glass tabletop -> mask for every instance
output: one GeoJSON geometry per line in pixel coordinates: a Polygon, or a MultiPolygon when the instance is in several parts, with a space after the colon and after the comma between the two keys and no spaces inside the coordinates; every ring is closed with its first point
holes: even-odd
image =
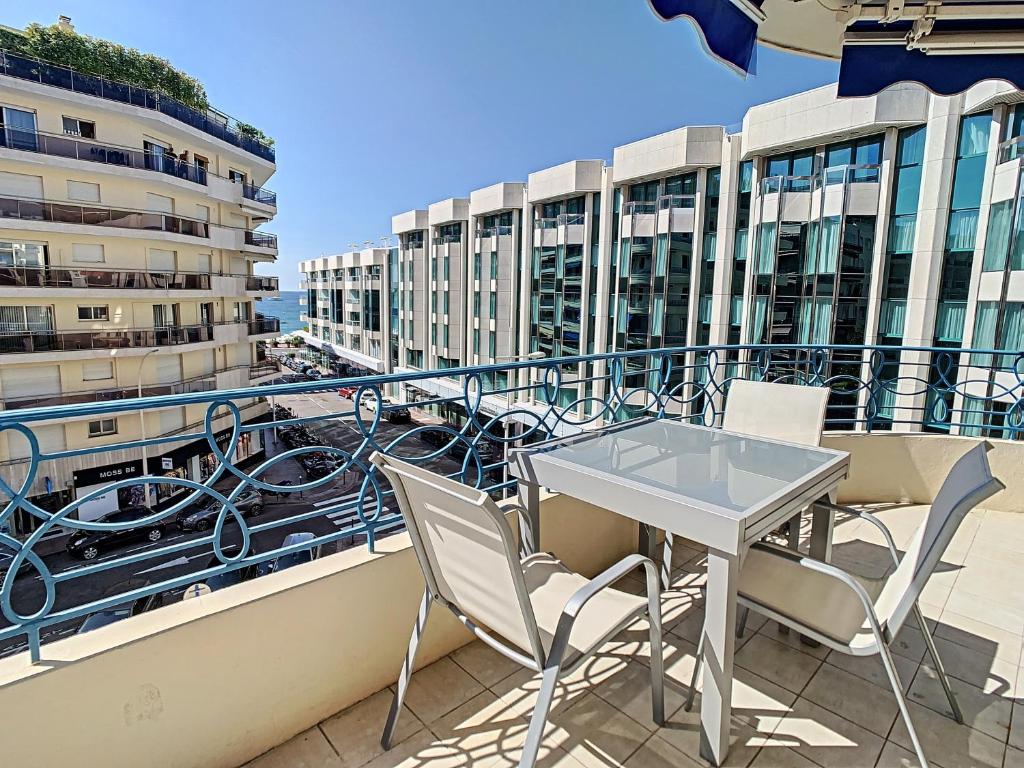
{"type": "Polygon", "coordinates": [[[660,491],[740,514],[841,458],[841,452],[786,443],[668,420],[657,420],[633,426],[612,429],[583,436],[566,444],[540,447],[528,459],[535,464],[551,463],[583,470],[594,476],[643,486],[656,492],[660,491]]]}

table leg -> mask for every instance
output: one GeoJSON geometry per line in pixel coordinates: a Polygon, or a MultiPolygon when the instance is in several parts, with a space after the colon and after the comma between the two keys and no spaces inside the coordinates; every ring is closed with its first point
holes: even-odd
{"type": "Polygon", "coordinates": [[[701,710],[700,755],[714,766],[724,764],[729,749],[731,721],[731,704],[735,642],[736,601],[739,567],[739,557],[710,548],[708,555],[706,613],[703,634],[704,659],[701,710]]]}
{"type": "Polygon", "coordinates": [[[517,484],[518,503],[526,510],[526,514],[520,517],[520,556],[523,557],[540,552],[540,515],[539,486],[519,480],[517,484]]]}
{"type": "Polygon", "coordinates": [[[811,508],[812,518],[812,526],[809,547],[809,554],[811,558],[824,562],[830,562],[832,554],[832,545],[834,529],[835,513],[831,510],[813,503],[811,508]]]}

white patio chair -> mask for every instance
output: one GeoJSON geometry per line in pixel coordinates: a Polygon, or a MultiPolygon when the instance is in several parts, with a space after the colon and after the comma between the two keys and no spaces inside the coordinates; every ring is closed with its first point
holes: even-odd
{"type": "MultiPolygon", "coordinates": [[[[962,456],[951,470],[901,559],[888,528],[871,513],[829,504],[834,509],[870,522],[883,534],[895,567],[887,578],[869,579],[776,545],[760,543],[750,548],[740,570],[737,603],[802,633],[835,650],[855,656],[880,656],[922,768],[928,765],[902,693],[902,687],[889,647],[911,614],[922,633],[957,723],[964,720],[918,602],[919,596],[968,511],[1005,487],[991,475],[986,453],[992,447],[984,441],[962,456]]],[[[704,640],[702,634],[685,709],[690,710],[701,665],[704,640]]]]}
{"type": "Polygon", "coordinates": [[[390,482],[410,536],[426,585],[381,741],[382,746],[389,750],[413,668],[417,650],[431,606],[436,602],[446,607],[474,634],[498,652],[543,675],[540,693],[530,722],[519,766],[525,768],[534,765],[558,679],[580,667],[606,640],[646,613],[650,620],[652,711],[655,724],[664,724],[662,636],[657,568],[649,558],[630,554],[591,580],[572,572],[550,554],[538,553],[519,560],[516,539],[503,510],[485,493],[398,459],[376,453],[370,458],[390,482]],[[640,565],[646,570],[647,598],[612,589],[610,585],[640,565]]]}
{"type": "MultiPolygon", "coordinates": [[[[814,447],[819,446],[823,429],[826,409],[830,388],[822,387],[735,379],[730,382],[724,410],[722,428],[727,431],[814,447]]],[[[670,588],[672,554],[674,536],[666,531],[664,539],[662,581],[665,589],[670,588]]],[[[790,544],[795,550],[799,534],[799,513],[790,523],[790,544]]]]}

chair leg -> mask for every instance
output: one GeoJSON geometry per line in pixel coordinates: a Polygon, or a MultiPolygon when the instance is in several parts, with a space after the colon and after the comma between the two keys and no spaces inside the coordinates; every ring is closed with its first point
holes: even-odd
{"type": "Polygon", "coordinates": [[[917,602],[914,603],[914,611],[929,652],[934,663],[936,671],[949,703],[955,720],[959,723],[964,723],[963,715],[955,695],[952,689],[946,672],[925,619],[917,602]]]}
{"type": "Polygon", "coordinates": [[[890,651],[887,645],[879,637],[880,655],[896,699],[901,715],[903,719],[920,764],[920,768],[930,768],[925,756],[924,751],[911,718],[902,690],[902,685],[890,651]]]}
{"type": "Polygon", "coordinates": [[[415,661],[417,651],[427,620],[433,602],[429,590],[425,590],[411,635],[407,652],[396,687],[396,690],[381,739],[381,745],[386,750],[390,749],[396,728],[399,714],[405,697],[415,661]]]}
{"type": "Polygon", "coordinates": [[[749,607],[745,606],[739,606],[739,610],[737,620],[736,632],[735,633],[737,638],[742,638],[744,634],[749,614],[749,607]]]}
{"type": "Polygon", "coordinates": [[[519,768],[533,768],[537,757],[555,692],[560,671],[560,663],[544,668],[541,687],[538,697],[530,722],[519,764],[519,768]]]}
{"type": "Polygon", "coordinates": [[[664,699],[664,680],[663,637],[661,613],[660,595],[657,590],[657,583],[650,583],[654,580],[649,575],[648,588],[648,604],[649,638],[651,647],[650,658],[651,685],[652,695],[652,718],[657,725],[662,726],[665,722],[664,699]]]}
{"type": "Polygon", "coordinates": [[[798,552],[800,539],[802,513],[800,511],[788,521],[788,527],[787,547],[798,552]]]}
{"type": "Polygon", "coordinates": [[[666,530],[664,536],[663,552],[661,566],[661,574],[662,588],[668,590],[671,585],[671,576],[673,553],[674,536],[671,532],[666,530]]]}
{"type": "Polygon", "coordinates": [[[690,711],[694,702],[696,687],[700,672],[703,660],[704,642],[704,635],[702,630],[697,649],[694,669],[691,678],[689,689],[684,707],[685,711],[690,711]]]}

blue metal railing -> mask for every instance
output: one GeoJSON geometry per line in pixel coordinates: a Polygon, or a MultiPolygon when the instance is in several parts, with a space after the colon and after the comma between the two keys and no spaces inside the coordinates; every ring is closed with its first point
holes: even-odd
{"type": "Polygon", "coordinates": [[[402,527],[388,487],[367,459],[374,450],[399,455],[496,495],[513,491],[504,458],[507,447],[633,418],[680,418],[718,426],[731,381],[744,378],[830,387],[827,429],[871,431],[895,428],[1016,439],[1024,438],[1024,352],[925,347],[733,345],[667,348],[287,384],[20,410],[0,415],[0,428],[9,443],[26,442],[25,458],[0,462],[0,572],[0,652],[28,647],[34,660],[40,657],[42,639],[76,627],[86,616],[242,573],[259,573],[285,556],[364,539],[372,549],[377,538],[402,527]],[[197,533],[58,568],[54,557],[43,551],[58,532],[110,532],[163,527],[204,501],[214,504],[215,513],[197,533]],[[47,426],[64,421],[137,424],[143,414],[177,408],[204,415],[191,426],[148,436],[73,449],[58,448],[46,435],[47,426]],[[143,490],[143,501],[152,486],[162,489],[164,501],[132,522],[98,522],[78,515],[105,494],[143,490]],[[104,484],[79,483],[78,499],[45,509],[41,499],[77,472],[88,472],[136,456],[147,456],[149,475],[141,470],[104,484]],[[178,470],[161,476],[163,456],[197,443],[210,455],[209,475],[199,481],[178,470]],[[242,505],[252,488],[268,496],[304,493],[329,496],[316,502],[291,499],[274,519],[246,517],[242,505]],[[407,406],[449,418],[449,424],[412,424],[404,431],[383,427],[388,414],[400,417],[407,406]],[[314,416],[298,416],[282,407],[319,391],[337,398],[337,408],[321,407],[314,416]],[[148,575],[97,595],[85,587],[109,580],[126,569],[148,575]],[[174,564],[194,560],[204,546],[210,562],[185,572],[174,564]],[[292,485],[281,479],[301,461],[308,477],[292,485]],[[355,406],[365,396],[390,399],[371,412],[355,406]],[[294,529],[328,521],[327,530],[295,537],[294,529]],[[346,442],[311,431],[336,427],[347,436],[346,442]],[[32,521],[24,538],[11,531],[15,521],[32,521]],[[334,393],[341,386],[352,388],[351,402],[334,393]],[[255,546],[271,537],[273,546],[255,546]],[[277,545],[286,530],[294,534],[277,545]]]}

